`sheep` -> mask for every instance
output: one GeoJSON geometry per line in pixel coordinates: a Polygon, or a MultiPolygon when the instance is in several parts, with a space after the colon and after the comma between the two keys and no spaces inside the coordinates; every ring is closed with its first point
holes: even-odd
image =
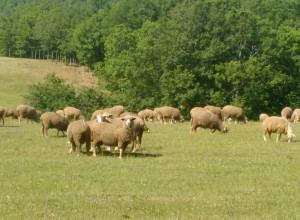
{"type": "Polygon", "coordinates": [[[206,109],[201,107],[195,107],[191,109],[190,112],[191,118],[193,117],[191,116],[199,111],[210,111],[206,109]]]}
{"type": "Polygon", "coordinates": [[[91,139],[93,154],[93,156],[96,156],[96,151],[95,147],[97,146],[100,153],[101,152],[101,148],[99,147],[103,144],[107,146],[117,146],[120,150],[119,158],[121,159],[124,152],[128,144],[132,141],[133,129],[133,122],[136,118],[137,117],[130,116],[126,116],[121,118],[122,122],[122,126],[116,126],[118,125],[104,122],[102,123],[96,123],[93,128],[91,134],[91,139]]]}
{"type": "Polygon", "coordinates": [[[295,123],[300,121],[300,109],[295,109],[293,112],[292,117],[291,115],[291,120],[289,120],[295,123]]]}
{"type": "Polygon", "coordinates": [[[178,121],[182,123],[184,122],[184,118],[178,109],[173,107],[167,106],[163,106],[165,107],[156,108],[155,110],[158,114],[162,121],[166,124],[166,119],[169,118],[169,122],[172,123],[178,121]]]}
{"type": "Polygon", "coordinates": [[[103,114],[108,110],[98,110],[94,111],[94,113],[92,115],[91,120],[93,120],[97,119],[97,115],[102,115],[103,114]]]}
{"type": "Polygon", "coordinates": [[[247,118],[244,114],[243,110],[240,108],[235,106],[229,105],[225,105],[227,106],[224,106],[221,112],[222,119],[225,123],[226,119],[230,125],[230,120],[234,120],[235,122],[236,125],[238,121],[244,121],[242,122],[247,123],[248,119],[247,118]]]}
{"type": "Polygon", "coordinates": [[[20,105],[17,107],[17,111],[19,123],[20,124],[22,119],[25,118],[27,118],[27,124],[29,120],[37,122],[41,121],[40,120],[39,114],[38,114],[36,109],[30,106],[24,105],[20,105]]]}
{"type": "Polygon", "coordinates": [[[90,150],[91,136],[91,131],[90,127],[86,122],[80,121],[75,121],[70,123],[67,129],[67,133],[68,143],[71,148],[70,147],[69,153],[75,152],[76,148],[78,150],[78,154],[80,154],[82,153],[81,146],[84,142],[86,145],[86,152],[89,152],[90,150]]]}
{"type": "Polygon", "coordinates": [[[155,108],[153,112],[153,115],[154,119],[162,123],[163,122],[162,119],[162,115],[160,111],[160,108],[155,108]]]}
{"type": "Polygon", "coordinates": [[[63,110],[58,110],[55,112],[63,117],[65,117],[63,110]]]}
{"type": "Polygon", "coordinates": [[[37,117],[40,118],[43,113],[42,111],[36,110],[37,114],[37,117]]]}
{"type": "Polygon", "coordinates": [[[259,115],[259,121],[262,122],[267,118],[270,116],[264,113],[263,113],[259,115]]]}
{"type": "Polygon", "coordinates": [[[124,116],[129,115],[137,117],[138,116],[134,113],[130,112],[124,112],[119,116],[122,117],[126,117],[124,116]]]}
{"type": "Polygon", "coordinates": [[[289,120],[289,118],[290,120],[293,113],[293,111],[290,107],[286,107],[282,109],[281,114],[282,117],[289,120]]]}
{"type": "Polygon", "coordinates": [[[40,119],[42,126],[42,135],[47,138],[48,137],[47,133],[48,129],[52,128],[56,128],[57,130],[57,137],[58,135],[61,130],[64,136],[64,131],[66,131],[69,124],[69,121],[64,117],[63,117],[55,112],[47,112],[43,114],[42,115],[40,119]]]}
{"type": "Polygon", "coordinates": [[[149,109],[144,109],[146,110],[143,110],[139,112],[138,111],[138,116],[145,121],[152,122],[154,121],[154,111],[153,111],[149,109]]]}
{"type": "Polygon", "coordinates": [[[2,121],[2,126],[4,126],[4,120],[5,108],[0,106],[0,117],[2,121]]]}
{"type": "Polygon", "coordinates": [[[65,107],[63,111],[65,118],[73,117],[75,122],[77,120],[83,120],[84,122],[84,119],[82,115],[81,114],[80,110],[76,108],[72,107],[65,107]]]}
{"type": "Polygon", "coordinates": [[[4,118],[5,117],[12,117],[14,119],[18,119],[18,117],[17,110],[13,108],[5,108],[4,118]]]}
{"type": "Polygon", "coordinates": [[[214,133],[216,129],[217,130],[223,133],[227,133],[229,130],[228,126],[215,114],[209,111],[198,111],[192,115],[192,118],[190,124],[190,133],[192,133],[192,131],[196,132],[197,127],[208,128],[210,128],[212,133],[214,133]]]}
{"type": "Polygon", "coordinates": [[[134,130],[133,136],[132,151],[135,152],[136,150],[141,148],[142,137],[145,130],[148,134],[150,131],[150,130],[145,123],[144,120],[139,117],[136,117],[136,121],[135,119],[133,123],[133,132],[134,130]]]}
{"type": "Polygon", "coordinates": [[[205,106],[204,109],[206,109],[217,115],[218,115],[218,116],[221,120],[221,113],[222,109],[218,107],[209,105],[205,106]]]}
{"type": "Polygon", "coordinates": [[[119,117],[124,111],[124,107],[120,105],[116,105],[118,106],[111,107],[113,108],[105,109],[105,113],[106,112],[115,116],[119,117]]]}
{"type": "Polygon", "coordinates": [[[271,139],[271,133],[277,133],[276,143],[277,142],[278,142],[282,134],[283,134],[287,135],[288,141],[289,142],[291,142],[292,138],[296,136],[293,134],[291,126],[288,120],[282,117],[274,116],[273,116],[265,119],[262,124],[263,136],[264,141],[267,141],[266,137],[266,133],[268,133],[270,141],[271,139]]]}

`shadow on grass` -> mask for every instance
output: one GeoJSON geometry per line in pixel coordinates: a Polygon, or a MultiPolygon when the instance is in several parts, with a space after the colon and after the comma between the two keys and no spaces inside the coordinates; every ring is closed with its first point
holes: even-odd
{"type": "MultiPolygon", "coordinates": [[[[163,155],[161,154],[154,154],[138,152],[125,152],[125,154],[123,154],[123,157],[127,157],[142,158],[143,158],[153,157],[151,158],[160,157],[163,155]]],[[[101,153],[97,152],[97,156],[102,157],[102,156],[107,157],[119,157],[119,152],[117,151],[112,152],[108,151],[102,151],[101,153]]],[[[92,156],[92,153],[84,151],[82,153],[83,155],[92,156]]]]}
{"type": "Polygon", "coordinates": [[[8,126],[6,125],[2,126],[0,126],[0,128],[12,128],[19,127],[21,126],[17,126],[9,125],[8,126]]]}

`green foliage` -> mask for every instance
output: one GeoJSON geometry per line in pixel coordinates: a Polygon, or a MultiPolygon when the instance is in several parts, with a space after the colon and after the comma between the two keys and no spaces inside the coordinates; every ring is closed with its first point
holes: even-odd
{"type": "Polygon", "coordinates": [[[44,112],[51,111],[56,111],[60,109],[64,109],[67,106],[73,106],[77,103],[76,96],[75,87],[65,83],[63,79],[56,77],[54,73],[48,74],[45,78],[44,82],[32,85],[30,89],[29,95],[26,97],[28,101],[26,102],[32,106],[44,112]]]}

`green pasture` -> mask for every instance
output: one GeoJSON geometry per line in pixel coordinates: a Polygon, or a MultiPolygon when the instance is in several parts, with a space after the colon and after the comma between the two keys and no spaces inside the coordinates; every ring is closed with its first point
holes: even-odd
{"type": "MultiPolygon", "coordinates": [[[[300,146],[297,138],[289,145],[284,136],[277,145],[273,136],[273,142],[263,142],[260,122],[251,122],[246,125],[231,125],[229,134],[211,133],[207,130],[198,130],[197,134],[189,135],[189,124],[164,125],[159,123],[149,124],[152,133],[145,134],[142,145],[142,150],[136,153],[130,153],[128,147],[126,156],[120,161],[116,152],[111,153],[104,151],[104,155],[94,157],[84,154],[78,157],[75,153],[69,156],[66,137],[56,137],[56,130],[49,131],[49,139],[42,138],[39,124],[22,122],[20,127],[16,121],[8,120],[5,127],[0,127],[1,152],[0,161],[0,211],[2,219],[121,219],[125,218],[138,219],[294,219],[300,218],[300,192],[299,188],[300,176],[300,146]]],[[[296,135],[300,133],[300,124],[295,124],[293,128],[296,135]]]]}
{"type": "MultiPolygon", "coordinates": [[[[296,137],[289,145],[284,135],[277,145],[273,134],[273,142],[263,142],[261,124],[257,122],[236,125],[231,124],[229,134],[222,134],[217,131],[211,135],[210,131],[201,129],[195,134],[189,135],[189,123],[175,125],[155,123],[147,123],[152,132],[144,135],[142,149],[135,153],[130,153],[130,146],[123,160],[118,159],[118,152],[104,152],[96,157],[89,156],[85,153],[79,157],[75,154],[68,154],[67,137],[56,137],[56,130],[50,130],[48,139],[42,137],[40,124],[23,121],[20,127],[16,120],[7,119],[4,127],[0,127],[0,219],[144,219],[300,219],[300,124],[291,124],[296,137]]],[[[17,70],[5,69],[5,63],[0,61],[0,107],[16,106],[24,101],[23,96],[27,93],[30,80],[17,70]]]]}

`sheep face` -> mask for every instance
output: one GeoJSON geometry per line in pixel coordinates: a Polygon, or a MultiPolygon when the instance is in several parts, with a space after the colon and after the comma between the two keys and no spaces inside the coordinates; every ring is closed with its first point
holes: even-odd
{"type": "Polygon", "coordinates": [[[221,123],[220,126],[220,132],[223,133],[228,133],[229,129],[227,125],[225,123],[221,123]]]}
{"type": "Polygon", "coordinates": [[[97,122],[100,122],[98,123],[103,122],[107,122],[108,120],[106,119],[111,118],[112,118],[112,114],[105,113],[101,115],[97,115],[97,122]]]}
{"type": "Polygon", "coordinates": [[[137,117],[133,117],[128,115],[129,116],[126,116],[120,119],[123,121],[124,121],[127,127],[132,128],[133,124],[133,122],[136,118],[137,117]]]}

